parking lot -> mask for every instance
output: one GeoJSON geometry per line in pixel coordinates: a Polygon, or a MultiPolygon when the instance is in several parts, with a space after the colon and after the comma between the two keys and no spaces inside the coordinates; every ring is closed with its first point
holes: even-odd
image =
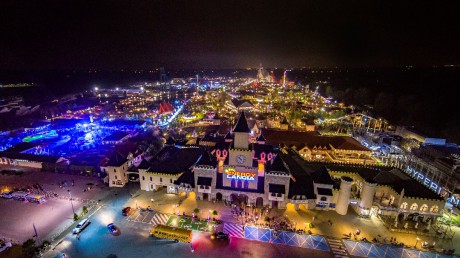
{"type": "Polygon", "coordinates": [[[0,166],[0,170],[7,169],[15,169],[20,170],[25,173],[18,175],[4,175],[0,174],[0,189],[8,188],[10,191],[16,188],[31,189],[35,189],[31,186],[39,184],[43,189],[47,196],[53,196],[46,198],[46,202],[39,204],[9,199],[0,198],[0,238],[17,243],[21,243],[34,236],[34,224],[37,231],[39,242],[49,238],[67,226],[73,223],[73,211],[78,212],[84,205],[89,206],[92,199],[99,193],[104,186],[94,178],[42,172],[31,169],[26,169],[15,167],[8,167],[0,166]],[[58,187],[65,180],[67,181],[67,187],[58,187]],[[70,200],[70,194],[72,197],[72,203],[70,200]],[[53,193],[52,195],[48,195],[48,193],[53,193]]]}
{"type": "Polygon", "coordinates": [[[129,214],[129,216],[127,216],[127,220],[130,221],[143,223],[147,224],[151,224],[153,222],[151,222],[155,214],[154,212],[145,211],[133,209],[129,214]]]}

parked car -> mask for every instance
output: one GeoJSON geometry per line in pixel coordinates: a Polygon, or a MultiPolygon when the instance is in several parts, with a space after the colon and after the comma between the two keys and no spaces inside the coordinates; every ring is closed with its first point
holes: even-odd
{"type": "Polygon", "coordinates": [[[116,226],[112,223],[111,223],[107,225],[107,229],[108,228],[110,233],[113,234],[117,232],[117,230],[116,226]]]}
{"type": "Polygon", "coordinates": [[[211,238],[214,239],[221,239],[225,240],[229,239],[229,235],[223,232],[218,232],[213,234],[212,234],[211,238]]]}
{"type": "Polygon", "coordinates": [[[73,234],[77,234],[79,233],[88,226],[90,222],[89,219],[83,219],[83,220],[79,222],[75,228],[73,230],[73,234]]]}
{"type": "Polygon", "coordinates": [[[54,257],[56,258],[66,258],[67,257],[65,253],[59,253],[59,254],[54,257]]]}
{"type": "Polygon", "coordinates": [[[122,209],[122,215],[124,216],[128,216],[131,210],[131,207],[126,207],[122,209]]]}

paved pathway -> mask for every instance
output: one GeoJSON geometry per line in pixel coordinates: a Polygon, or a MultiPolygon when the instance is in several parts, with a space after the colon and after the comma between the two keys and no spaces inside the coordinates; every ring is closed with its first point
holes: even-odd
{"type": "Polygon", "coordinates": [[[243,228],[241,225],[230,223],[224,223],[224,225],[223,232],[224,232],[228,234],[232,237],[244,238],[243,228]]]}
{"type": "Polygon", "coordinates": [[[349,257],[345,247],[342,241],[343,240],[332,238],[326,238],[329,245],[335,257],[349,257]]]}
{"type": "Polygon", "coordinates": [[[165,214],[159,213],[155,213],[152,219],[151,218],[151,222],[153,225],[154,226],[161,224],[162,225],[166,225],[167,221],[168,221],[170,216],[165,214]]]}

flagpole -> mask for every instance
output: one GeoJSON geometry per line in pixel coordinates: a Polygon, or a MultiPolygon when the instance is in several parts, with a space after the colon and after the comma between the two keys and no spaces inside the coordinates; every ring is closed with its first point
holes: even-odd
{"type": "Polygon", "coordinates": [[[38,238],[38,233],[36,228],[33,222],[34,234],[35,232],[36,243],[39,243],[38,238]]]}

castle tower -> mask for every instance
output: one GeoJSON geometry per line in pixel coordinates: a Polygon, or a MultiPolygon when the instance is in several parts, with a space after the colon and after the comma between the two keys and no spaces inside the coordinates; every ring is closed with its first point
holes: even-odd
{"type": "Polygon", "coordinates": [[[359,204],[359,207],[362,209],[370,209],[373,203],[374,196],[376,191],[376,186],[377,184],[372,182],[368,182],[364,181],[363,184],[363,186],[361,194],[361,200],[359,204]]]}
{"type": "Polygon", "coordinates": [[[351,187],[353,180],[349,177],[345,176],[341,178],[341,181],[339,193],[336,205],[336,212],[341,215],[346,215],[347,213],[350,199],[351,191],[351,187]]]}
{"type": "Polygon", "coordinates": [[[245,114],[246,113],[242,112],[233,130],[234,136],[234,148],[237,149],[242,149],[247,150],[249,147],[249,137],[250,131],[245,114]]]}

